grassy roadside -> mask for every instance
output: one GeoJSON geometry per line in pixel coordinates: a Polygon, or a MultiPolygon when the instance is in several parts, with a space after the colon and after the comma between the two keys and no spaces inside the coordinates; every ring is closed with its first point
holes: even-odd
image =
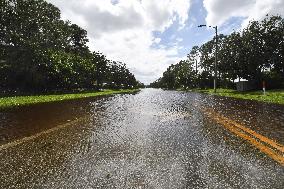
{"type": "Polygon", "coordinates": [[[194,91],[208,94],[223,96],[236,98],[252,100],[260,101],[265,102],[281,104],[284,104],[284,89],[274,90],[268,90],[264,96],[263,91],[255,91],[243,92],[239,92],[235,90],[227,89],[217,89],[217,90],[216,94],[215,94],[213,89],[207,89],[205,90],[192,90],[194,91]]]}
{"type": "Polygon", "coordinates": [[[20,106],[35,104],[43,103],[60,101],[67,100],[83,98],[100,96],[118,94],[131,93],[139,91],[139,89],[124,89],[122,90],[107,90],[95,92],[81,93],[69,94],[49,95],[29,96],[24,96],[8,97],[0,98],[0,109],[2,109],[20,106]]]}

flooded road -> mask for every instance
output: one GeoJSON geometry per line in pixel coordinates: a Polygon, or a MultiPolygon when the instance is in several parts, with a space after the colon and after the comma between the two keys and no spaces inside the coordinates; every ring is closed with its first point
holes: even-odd
{"type": "Polygon", "coordinates": [[[128,94],[97,98],[40,105],[7,110],[0,112],[0,188],[154,188],[169,189],[176,188],[284,188],[284,147],[284,106],[210,96],[202,94],[160,90],[156,89],[145,89],[136,94],[128,94]]]}

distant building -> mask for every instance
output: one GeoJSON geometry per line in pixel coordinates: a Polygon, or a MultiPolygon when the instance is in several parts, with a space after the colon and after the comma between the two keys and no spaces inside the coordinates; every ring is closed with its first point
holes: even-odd
{"type": "Polygon", "coordinates": [[[236,85],[237,91],[248,91],[256,89],[256,85],[254,81],[238,81],[240,82],[236,82],[236,85]]]}

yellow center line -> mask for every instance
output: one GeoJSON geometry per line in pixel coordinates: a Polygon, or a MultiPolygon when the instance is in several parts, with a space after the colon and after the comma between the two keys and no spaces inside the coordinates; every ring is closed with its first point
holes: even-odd
{"type": "Polygon", "coordinates": [[[247,128],[240,124],[215,112],[207,108],[206,113],[207,115],[218,123],[222,125],[234,134],[247,141],[257,148],[262,152],[269,156],[271,158],[278,162],[282,165],[284,165],[284,158],[282,154],[281,156],[281,151],[283,154],[283,145],[280,144],[264,136],[259,134],[252,130],[247,128]],[[270,145],[272,147],[276,149],[272,149],[268,146],[266,146],[266,144],[270,145]],[[260,140],[260,141],[256,140],[256,138],[260,140]]]}
{"type": "Polygon", "coordinates": [[[226,120],[229,124],[232,124],[242,130],[252,135],[257,138],[263,142],[264,142],[275,148],[280,151],[284,153],[284,147],[283,145],[276,142],[250,129],[243,126],[236,122],[225,117],[221,115],[219,115],[222,119],[226,120]]]}
{"type": "Polygon", "coordinates": [[[82,121],[85,119],[86,119],[86,117],[82,117],[80,118],[75,120],[64,124],[59,125],[50,129],[40,132],[31,136],[26,137],[13,141],[9,143],[4,144],[0,146],[0,151],[16,146],[24,143],[35,139],[43,135],[46,135],[59,130],[72,125],[75,123],[82,121]]]}

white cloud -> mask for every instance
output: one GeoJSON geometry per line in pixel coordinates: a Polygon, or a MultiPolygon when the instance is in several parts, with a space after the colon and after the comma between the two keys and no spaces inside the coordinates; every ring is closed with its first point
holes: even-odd
{"type": "Polygon", "coordinates": [[[184,40],[181,38],[176,38],[177,43],[178,42],[182,42],[184,40]]]}
{"type": "Polygon", "coordinates": [[[169,64],[175,63],[180,59],[178,56],[178,46],[174,46],[170,48],[154,48],[152,44],[159,44],[161,39],[153,37],[153,31],[158,31],[163,32],[175,22],[177,22],[180,28],[183,28],[188,17],[188,11],[190,7],[190,0],[165,0],[163,1],[155,0],[81,0],[47,0],[59,7],[62,12],[62,19],[68,19],[73,23],[75,23],[87,30],[90,41],[89,45],[92,50],[100,51],[107,55],[107,57],[111,59],[125,62],[129,68],[133,71],[137,78],[143,82],[148,83],[158,78],[169,64]]]}
{"type": "Polygon", "coordinates": [[[161,42],[161,38],[155,38],[154,41],[156,44],[160,43],[161,42]]]}
{"type": "Polygon", "coordinates": [[[247,25],[250,20],[260,20],[264,18],[268,13],[273,15],[278,14],[284,14],[284,0],[203,0],[203,4],[208,13],[206,19],[207,25],[221,25],[233,17],[244,17],[243,26],[247,25]]]}

